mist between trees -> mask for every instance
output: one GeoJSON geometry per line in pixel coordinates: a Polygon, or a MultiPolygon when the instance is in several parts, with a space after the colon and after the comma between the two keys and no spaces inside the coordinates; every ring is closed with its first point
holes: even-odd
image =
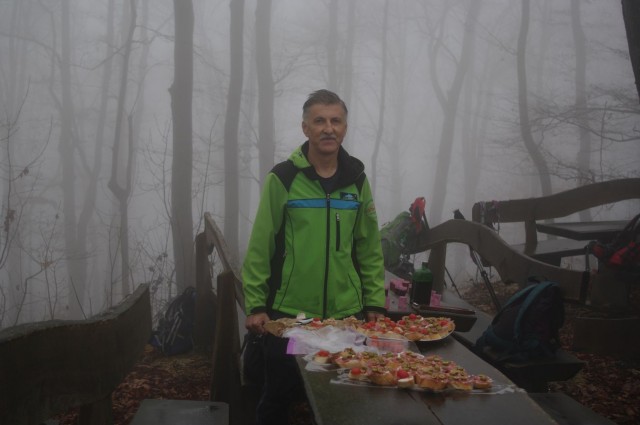
{"type": "MultiPolygon", "coordinates": [[[[0,124],[3,230],[0,237],[0,328],[40,320],[90,317],[117,303],[143,281],[151,283],[155,312],[193,280],[193,240],[202,229],[202,214],[209,210],[223,230],[230,249],[242,260],[263,179],[268,170],[304,141],[300,125],[302,104],[310,92],[323,87],[336,91],[349,106],[349,131],[344,147],[363,161],[372,184],[381,225],[406,209],[417,196],[425,196],[431,226],[450,218],[456,208],[468,215],[474,201],[538,196],[608,179],[637,176],[640,157],[639,111],[620,1],[398,0],[305,1],[295,0],[168,0],[46,1],[4,0],[0,2],[0,124]]],[[[587,212],[592,218],[626,218],[639,209],[637,201],[587,212]]],[[[466,253],[461,249],[448,266],[460,284],[474,274],[466,253]]],[[[518,235],[504,226],[504,239],[518,235]]]]}

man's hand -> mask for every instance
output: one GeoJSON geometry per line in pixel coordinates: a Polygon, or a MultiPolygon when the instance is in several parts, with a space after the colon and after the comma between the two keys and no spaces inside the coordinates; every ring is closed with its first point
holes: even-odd
{"type": "Polygon", "coordinates": [[[371,321],[377,321],[378,319],[382,319],[386,316],[384,314],[377,312],[371,311],[369,311],[365,313],[366,320],[370,322],[371,321]]]}
{"type": "Polygon", "coordinates": [[[265,313],[258,313],[250,315],[246,318],[245,327],[251,332],[257,334],[263,334],[267,331],[264,328],[264,324],[270,320],[269,316],[265,313]]]}

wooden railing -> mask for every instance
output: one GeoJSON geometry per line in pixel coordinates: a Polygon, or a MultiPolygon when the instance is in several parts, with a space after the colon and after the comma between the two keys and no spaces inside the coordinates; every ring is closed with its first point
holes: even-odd
{"type": "Polygon", "coordinates": [[[135,292],[110,311],[86,320],[58,320],[25,324],[0,331],[0,425],[37,425],[57,413],[63,412],[72,407],[80,407],[78,424],[113,424],[112,414],[111,393],[124,378],[138,360],[151,334],[151,311],[148,285],[140,285],[135,292]]]}
{"type": "Polygon", "coordinates": [[[504,283],[515,282],[522,285],[526,283],[529,276],[544,276],[549,279],[559,282],[563,290],[566,300],[577,302],[584,302],[586,298],[591,275],[585,272],[562,268],[538,261],[514,249],[508,244],[494,231],[488,227],[471,221],[456,219],[452,219],[432,228],[422,236],[414,253],[430,251],[429,264],[434,276],[434,289],[441,291],[444,285],[445,267],[447,244],[452,243],[459,243],[470,246],[481,256],[493,265],[504,283]]]}
{"type": "Polygon", "coordinates": [[[209,256],[215,248],[223,270],[215,277],[217,286],[215,305],[215,330],[212,353],[213,375],[210,393],[210,400],[229,403],[229,418],[231,424],[250,423],[255,413],[255,394],[248,394],[243,384],[241,369],[241,356],[240,327],[238,320],[238,312],[244,313],[244,297],[238,264],[229,250],[222,234],[210,213],[204,213],[204,232],[196,236],[196,256],[197,268],[196,272],[197,290],[201,293],[211,289],[212,284],[211,267],[209,256]]]}

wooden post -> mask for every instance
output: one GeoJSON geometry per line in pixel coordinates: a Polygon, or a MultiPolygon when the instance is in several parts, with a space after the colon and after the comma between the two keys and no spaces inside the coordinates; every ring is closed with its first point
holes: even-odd
{"type": "Polygon", "coordinates": [[[214,344],[215,322],[216,296],[213,292],[212,287],[212,278],[210,270],[210,263],[208,257],[211,252],[213,247],[208,244],[206,235],[204,232],[197,235],[195,243],[196,247],[196,268],[195,272],[196,292],[195,318],[194,331],[194,342],[196,350],[202,352],[210,353],[214,344]]]}
{"type": "Polygon", "coordinates": [[[212,363],[213,367],[213,376],[210,394],[210,400],[229,403],[229,410],[230,424],[239,424],[243,413],[239,411],[242,402],[240,394],[241,390],[240,347],[236,302],[234,273],[230,271],[224,271],[217,276],[218,292],[216,314],[216,323],[215,340],[212,363]]]}

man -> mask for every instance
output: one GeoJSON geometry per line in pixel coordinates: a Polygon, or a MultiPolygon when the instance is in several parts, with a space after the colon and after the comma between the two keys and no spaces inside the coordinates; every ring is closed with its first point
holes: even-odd
{"type": "MultiPolygon", "coordinates": [[[[288,160],[277,165],[266,177],[242,271],[247,313],[246,327],[252,334],[265,334],[264,325],[267,321],[304,313],[307,318],[342,318],[354,315],[374,321],[385,315],[384,270],[376,211],[362,162],[351,156],[341,146],[347,131],[347,107],[337,95],[327,90],[320,90],[311,94],[303,106],[302,130],[308,140],[294,151],[288,160]]],[[[265,382],[257,413],[259,424],[286,424],[288,416],[286,408],[295,394],[302,392],[294,358],[286,354],[287,339],[266,335],[264,339],[265,353],[265,382]]]]}

